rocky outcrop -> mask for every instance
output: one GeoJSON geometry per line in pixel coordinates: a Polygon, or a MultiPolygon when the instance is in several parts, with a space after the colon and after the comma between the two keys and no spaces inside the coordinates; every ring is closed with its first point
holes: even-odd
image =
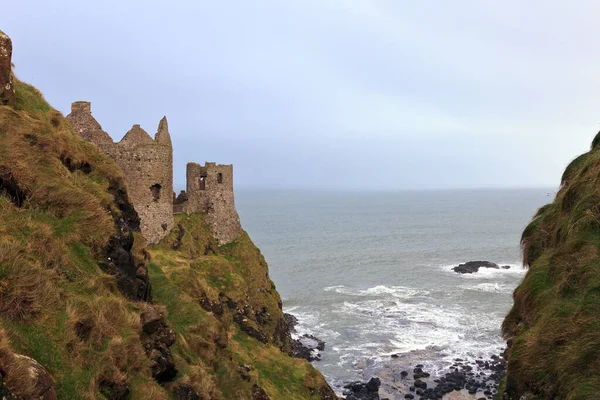
{"type": "Polygon", "coordinates": [[[53,381],[46,369],[34,359],[20,354],[14,353],[8,342],[7,338],[4,331],[0,328],[0,393],[3,399],[27,399],[56,400],[57,397],[53,381]]]}
{"type": "Polygon", "coordinates": [[[11,70],[12,64],[12,44],[11,39],[0,30],[0,105],[5,105],[14,106],[16,103],[16,97],[11,70]]]}
{"type": "Polygon", "coordinates": [[[140,231],[140,220],[128,198],[122,182],[115,182],[109,189],[114,197],[115,203],[119,209],[119,213],[111,212],[116,228],[116,235],[110,238],[109,243],[105,250],[105,255],[100,264],[104,271],[116,277],[119,290],[130,299],[147,301],[151,300],[151,288],[148,275],[148,271],[145,261],[146,256],[142,245],[139,250],[135,248],[136,240],[141,241],[141,237],[136,238],[135,233],[140,231]]]}
{"type": "Polygon", "coordinates": [[[353,382],[344,386],[345,390],[345,395],[344,400],[380,400],[380,397],[378,393],[381,382],[379,378],[371,378],[367,383],[357,382],[353,382]]]}
{"type": "Polygon", "coordinates": [[[474,273],[478,272],[480,268],[503,269],[510,269],[510,266],[504,265],[506,266],[500,266],[497,264],[487,261],[470,261],[465,263],[461,264],[451,269],[454,271],[461,274],[469,273],[474,273]]]}
{"type": "Polygon", "coordinates": [[[169,348],[175,343],[175,332],[168,327],[164,319],[164,315],[156,308],[152,306],[148,306],[146,310],[141,315],[142,330],[141,339],[145,350],[152,362],[152,376],[159,382],[164,382],[172,380],[178,373],[173,356],[169,348]]]}

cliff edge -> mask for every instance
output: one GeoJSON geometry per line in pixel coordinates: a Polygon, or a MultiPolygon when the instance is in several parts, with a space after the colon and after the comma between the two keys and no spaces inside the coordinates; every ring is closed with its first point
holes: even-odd
{"type": "MultiPolygon", "coordinates": [[[[125,177],[115,161],[77,134],[63,116],[46,102],[38,90],[5,73],[3,66],[10,65],[10,52],[0,53],[0,84],[9,91],[0,91],[0,250],[0,396],[9,399],[253,399],[335,399],[335,395],[319,372],[304,360],[292,358],[289,332],[282,313],[279,295],[268,276],[268,266],[246,233],[226,245],[220,245],[204,213],[177,215],[174,228],[156,246],[148,247],[140,229],[140,219],[127,192],[125,177]]],[[[4,34],[0,49],[9,48],[4,34]]]]}
{"type": "Polygon", "coordinates": [[[529,269],[523,281],[514,292],[514,304],[503,324],[503,332],[508,341],[508,360],[505,399],[520,399],[522,395],[527,399],[597,399],[600,391],[600,139],[600,134],[594,139],[590,151],[576,158],[565,170],[560,188],[553,202],[540,208],[522,235],[523,264],[529,269]]]}

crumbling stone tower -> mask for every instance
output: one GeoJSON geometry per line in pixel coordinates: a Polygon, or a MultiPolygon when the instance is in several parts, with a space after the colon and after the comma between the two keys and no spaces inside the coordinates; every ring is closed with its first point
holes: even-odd
{"type": "Polygon", "coordinates": [[[0,30],[0,105],[5,105],[14,106],[16,103],[16,97],[13,82],[13,78],[11,70],[12,44],[11,39],[0,30]]]}
{"type": "Polygon", "coordinates": [[[95,144],[118,163],[125,176],[125,181],[129,196],[140,218],[141,223],[140,228],[143,235],[149,243],[157,243],[170,232],[174,225],[173,212],[173,151],[166,116],[160,121],[157,132],[153,140],[139,125],[134,125],[118,143],[114,143],[110,136],[102,130],[100,125],[91,114],[91,103],[79,101],[72,104],[71,112],[66,118],[77,132],[85,139],[95,144]]]}
{"type": "Polygon", "coordinates": [[[220,244],[226,244],[236,239],[242,234],[242,230],[238,214],[235,207],[233,187],[233,166],[217,164],[213,162],[206,162],[204,166],[191,162],[187,166],[187,201],[183,207],[184,211],[189,213],[198,212],[206,212],[206,219],[220,244]]]}

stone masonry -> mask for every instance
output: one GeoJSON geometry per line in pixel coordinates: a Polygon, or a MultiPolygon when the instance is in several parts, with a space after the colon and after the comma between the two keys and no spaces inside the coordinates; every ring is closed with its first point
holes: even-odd
{"type": "Polygon", "coordinates": [[[187,164],[187,178],[186,193],[188,200],[182,204],[184,212],[206,212],[206,219],[220,244],[229,243],[241,235],[242,230],[238,214],[235,208],[233,186],[233,165],[220,165],[213,162],[206,162],[204,166],[191,162],[187,164]]]}
{"type": "Polygon", "coordinates": [[[12,44],[11,39],[0,30],[0,105],[5,105],[14,106],[16,103],[16,99],[15,90],[13,84],[13,78],[11,70],[12,66],[12,44]]]}
{"type": "Polygon", "coordinates": [[[128,192],[134,207],[140,216],[142,233],[149,243],[157,243],[170,232],[174,224],[174,213],[184,212],[189,213],[202,212],[206,213],[206,219],[220,245],[227,244],[239,237],[243,233],[234,202],[233,181],[233,166],[206,162],[205,167],[195,163],[187,163],[187,192],[183,192],[176,198],[173,192],[173,150],[166,117],[160,121],[157,133],[153,139],[137,124],[116,144],[91,114],[91,103],[79,101],[72,104],[71,113],[66,117],[74,129],[85,139],[95,144],[108,155],[116,161],[124,173],[128,192]]]}
{"type": "Polygon", "coordinates": [[[74,129],[85,139],[95,144],[108,155],[115,160],[122,170],[125,176],[125,181],[129,196],[140,218],[141,223],[140,228],[143,235],[149,243],[153,244],[157,243],[170,232],[174,225],[173,210],[173,175],[172,146],[166,118],[161,119],[154,140],[138,125],[134,125],[125,135],[120,142],[114,143],[108,134],[102,130],[100,125],[91,114],[91,103],[78,101],[72,104],[71,114],[66,117],[74,129]]]}

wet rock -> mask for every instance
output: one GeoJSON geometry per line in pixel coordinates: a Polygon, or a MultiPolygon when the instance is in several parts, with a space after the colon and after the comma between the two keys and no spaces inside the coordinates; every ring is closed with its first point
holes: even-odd
{"type": "Polygon", "coordinates": [[[290,333],[296,333],[296,327],[298,323],[298,319],[293,315],[288,313],[284,313],[284,317],[290,333]]]}
{"type": "Polygon", "coordinates": [[[381,400],[378,393],[381,382],[378,378],[371,378],[368,383],[356,382],[352,382],[344,386],[345,389],[347,389],[344,393],[344,400],[381,400]]]}
{"type": "Polygon", "coordinates": [[[501,268],[496,264],[488,261],[470,261],[464,264],[460,264],[452,269],[454,271],[461,274],[468,273],[473,273],[477,272],[481,268],[488,268],[497,269],[501,268]]]}
{"type": "Polygon", "coordinates": [[[378,392],[381,382],[379,378],[371,378],[367,384],[365,385],[367,390],[370,392],[378,392]]]}
{"type": "MultiPolygon", "coordinates": [[[[307,359],[309,362],[321,360],[321,355],[317,351],[325,351],[325,342],[310,334],[305,334],[303,335],[292,339],[292,355],[297,358],[307,359]]],[[[297,325],[297,319],[293,316],[289,314],[286,314],[286,320],[289,326],[290,324],[297,325]]]]}

